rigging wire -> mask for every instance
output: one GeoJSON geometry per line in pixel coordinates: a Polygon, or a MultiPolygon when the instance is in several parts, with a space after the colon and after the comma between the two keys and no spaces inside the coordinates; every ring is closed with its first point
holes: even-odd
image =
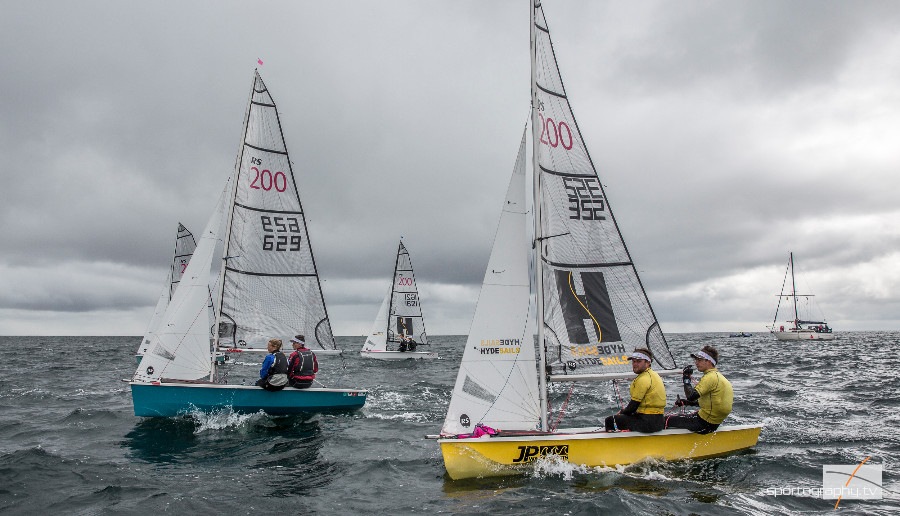
{"type": "Polygon", "coordinates": [[[778,312],[780,308],[780,304],[783,296],[784,296],[784,289],[786,285],[786,280],[790,265],[790,261],[786,267],[780,295],[779,296],[779,300],[776,309],[775,315],[773,319],[773,331],[777,323],[778,312]]]}
{"type": "Polygon", "coordinates": [[[550,429],[551,432],[555,432],[560,422],[567,405],[572,394],[574,389],[574,383],[570,388],[569,392],[560,410],[556,421],[554,425],[550,429]]]}

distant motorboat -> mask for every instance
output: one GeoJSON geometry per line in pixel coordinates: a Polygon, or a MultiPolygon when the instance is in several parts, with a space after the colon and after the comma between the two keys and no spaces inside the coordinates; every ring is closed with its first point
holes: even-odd
{"type": "Polygon", "coordinates": [[[739,332],[737,333],[730,334],[730,337],[752,337],[753,335],[754,334],[750,333],[739,332]]]}

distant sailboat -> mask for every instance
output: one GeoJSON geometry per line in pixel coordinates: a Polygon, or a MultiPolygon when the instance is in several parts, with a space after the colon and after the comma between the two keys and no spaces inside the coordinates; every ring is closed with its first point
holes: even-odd
{"type": "Polygon", "coordinates": [[[137,363],[140,363],[142,357],[146,352],[170,301],[196,247],[196,242],[192,233],[179,222],[174,248],[174,256],[152,317],[147,330],[136,354],[137,363]]]}
{"type": "Polygon", "coordinates": [[[391,289],[386,294],[374,322],[372,331],[368,337],[360,353],[362,357],[386,360],[429,359],[439,358],[437,353],[419,350],[417,346],[428,345],[420,301],[411,260],[408,252],[401,239],[397,253],[391,289]],[[414,344],[415,348],[410,349],[410,338],[414,344]]]}
{"type": "Polygon", "coordinates": [[[793,258],[793,254],[791,251],[782,287],[774,319],[770,328],[771,333],[780,341],[797,340],[831,340],[835,338],[832,328],[823,320],[815,320],[808,316],[802,320],[798,307],[798,298],[802,298],[807,301],[814,296],[810,294],[797,294],[793,258]],[[781,300],[792,300],[793,310],[793,320],[784,321],[789,325],[778,325],[778,315],[780,308],[781,300]],[[785,294],[786,282],[788,271],[791,278],[791,294],[785,294]]]}
{"type": "Polygon", "coordinates": [[[269,392],[255,386],[227,385],[214,356],[217,351],[264,353],[268,338],[287,340],[296,334],[306,334],[308,347],[318,352],[336,349],[306,228],[306,223],[275,104],[259,74],[255,72],[245,120],[240,153],[235,167],[176,290],[152,336],[146,352],[130,383],[136,416],[172,416],[196,410],[209,411],[229,407],[236,412],[264,412],[277,415],[360,408],[365,402],[368,391],[355,389],[307,388],[269,392]],[[210,271],[218,241],[224,248],[217,286],[212,342],[206,315],[209,296],[210,271]],[[224,220],[225,238],[219,232],[224,220]]]}
{"type": "Polygon", "coordinates": [[[522,140],[448,410],[438,440],[448,475],[454,479],[511,474],[532,469],[531,462],[547,456],[590,467],[632,463],[650,457],[671,460],[715,456],[756,445],[761,425],[726,426],[704,436],[675,428],[651,434],[635,432],[605,433],[602,427],[557,429],[549,420],[548,383],[635,378],[627,356],[637,347],[648,347],[655,356],[654,369],[661,375],[680,375],[614,218],[567,99],[541,4],[533,0],[531,25],[532,57],[532,171],[526,173],[526,137],[522,140]],[[529,315],[531,285],[535,294],[538,351],[536,355],[529,315]],[[526,206],[526,183],[532,182],[533,204],[526,206]],[[533,237],[526,227],[533,226],[533,237]]]}

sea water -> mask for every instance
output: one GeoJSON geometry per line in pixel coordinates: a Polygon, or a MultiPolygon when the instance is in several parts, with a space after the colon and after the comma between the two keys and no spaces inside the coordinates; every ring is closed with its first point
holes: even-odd
{"type": "MultiPolygon", "coordinates": [[[[736,404],[726,424],[765,423],[758,445],[751,450],[716,459],[681,462],[646,461],[625,467],[588,468],[548,458],[536,462],[527,476],[453,481],[446,476],[438,445],[423,436],[439,432],[455,379],[465,337],[435,336],[431,348],[445,357],[441,360],[385,362],[357,357],[364,337],[339,337],[338,346],[351,352],[345,357],[320,357],[320,380],[328,386],[369,388],[367,406],[353,413],[289,417],[238,414],[228,411],[166,419],[134,417],[129,388],[121,379],[132,376],[139,337],[0,337],[0,513],[23,514],[52,511],[68,514],[151,514],[159,512],[245,514],[268,512],[335,514],[389,513],[518,514],[774,514],[833,512],[834,502],[814,495],[821,486],[823,465],[871,463],[883,466],[884,500],[841,500],[839,510],[854,513],[893,514],[900,511],[900,357],[900,332],[838,332],[834,342],[775,342],[767,333],[748,338],[728,338],[727,334],[670,334],[668,340],[680,366],[688,363],[687,354],[709,343],[720,349],[722,371],[734,386],[736,404]]],[[[612,382],[552,386],[553,419],[568,396],[561,426],[600,426],[604,417],[618,410],[620,401],[612,382]]],[[[245,355],[233,360],[229,380],[254,379],[263,355],[245,355]]],[[[680,378],[666,379],[669,405],[681,391],[680,378]]],[[[619,392],[627,396],[627,382],[619,382],[619,392]]]]}

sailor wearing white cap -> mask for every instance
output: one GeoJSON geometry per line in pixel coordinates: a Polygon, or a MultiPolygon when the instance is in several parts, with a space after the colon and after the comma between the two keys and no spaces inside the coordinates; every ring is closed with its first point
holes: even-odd
{"type": "Polygon", "coordinates": [[[630,403],[613,416],[608,416],[605,420],[606,431],[629,430],[648,433],[661,431],[664,427],[665,391],[663,383],[659,375],[651,369],[652,353],[646,348],[637,348],[628,358],[632,363],[633,372],[638,376],[632,381],[630,388],[630,403]]]}
{"type": "Polygon", "coordinates": [[[670,416],[666,422],[666,428],[682,428],[703,434],[715,431],[725,418],[730,414],[733,403],[733,390],[729,381],[718,371],[717,366],[719,359],[718,351],[713,346],[704,346],[701,350],[691,355],[699,372],[705,373],[695,388],[691,383],[692,366],[686,366],[683,372],[683,382],[686,399],[676,400],[675,406],[693,405],[701,407],[699,411],[688,415],[678,415],[670,416]]]}

